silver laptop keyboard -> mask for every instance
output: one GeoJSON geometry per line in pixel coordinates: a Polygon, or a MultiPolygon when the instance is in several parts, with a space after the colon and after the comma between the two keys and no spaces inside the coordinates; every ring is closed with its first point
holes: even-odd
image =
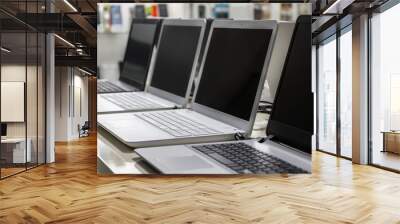
{"type": "Polygon", "coordinates": [[[307,172],[289,163],[269,154],[260,151],[244,143],[240,142],[235,143],[222,143],[202,145],[195,145],[191,147],[195,149],[214,159],[235,171],[240,174],[261,174],[284,173],[307,173],[307,172]]]}
{"type": "Polygon", "coordinates": [[[150,100],[137,94],[130,92],[126,93],[112,94],[107,94],[103,95],[104,98],[109,101],[125,109],[149,109],[158,108],[162,106],[160,104],[150,100]]]}
{"type": "Polygon", "coordinates": [[[122,92],[126,92],[126,90],[118,86],[111,82],[105,81],[101,81],[97,83],[97,92],[100,93],[107,93],[122,92]]]}
{"type": "Polygon", "coordinates": [[[206,125],[193,121],[193,120],[183,116],[174,111],[158,111],[160,112],[142,113],[135,114],[135,116],[159,128],[176,137],[185,137],[207,135],[211,135],[220,134],[221,132],[206,126],[206,125]]]}

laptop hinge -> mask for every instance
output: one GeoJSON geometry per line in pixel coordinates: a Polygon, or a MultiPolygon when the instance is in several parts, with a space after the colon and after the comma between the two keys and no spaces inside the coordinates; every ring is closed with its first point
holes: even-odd
{"type": "Polygon", "coordinates": [[[243,134],[238,132],[239,133],[235,133],[234,136],[235,140],[243,140],[247,138],[243,135],[243,134]]]}
{"type": "Polygon", "coordinates": [[[258,140],[259,143],[262,143],[268,140],[272,140],[274,136],[275,135],[270,135],[265,137],[264,137],[258,140]]]}
{"type": "Polygon", "coordinates": [[[274,135],[269,135],[269,136],[262,138],[257,142],[262,143],[268,140],[271,141],[272,141],[280,145],[290,149],[304,154],[305,153],[291,146],[281,142],[276,139],[274,139],[274,135]]]}

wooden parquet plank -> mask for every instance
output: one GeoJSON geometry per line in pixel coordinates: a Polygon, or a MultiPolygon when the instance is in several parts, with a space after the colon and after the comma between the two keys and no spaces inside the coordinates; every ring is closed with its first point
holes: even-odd
{"type": "Polygon", "coordinates": [[[0,181],[0,223],[165,223],[343,223],[400,223],[400,175],[372,167],[355,165],[348,161],[317,152],[313,156],[313,174],[307,175],[235,176],[215,177],[211,176],[163,177],[129,176],[97,176],[96,171],[96,137],[92,136],[74,142],[57,144],[56,163],[43,166],[4,180],[0,181]]]}

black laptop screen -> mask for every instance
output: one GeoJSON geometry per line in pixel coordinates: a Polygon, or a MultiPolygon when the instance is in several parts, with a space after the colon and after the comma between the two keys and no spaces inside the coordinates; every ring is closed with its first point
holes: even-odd
{"type": "Polygon", "coordinates": [[[273,29],[250,29],[228,28],[214,28],[212,34],[208,49],[204,63],[202,74],[195,101],[197,103],[245,120],[250,120],[251,114],[267,53],[273,29]]]}
{"type": "Polygon", "coordinates": [[[129,37],[125,54],[124,62],[120,77],[121,81],[126,82],[134,86],[139,89],[143,90],[144,88],[151,59],[154,43],[157,33],[158,24],[156,21],[150,22],[151,21],[146,22],[142,21],[137,22],[133,21],[129,37]]]}
{"type": "Polygon", "coordinates": [[[311,71],[311,16],[301,16],[296,24],[291,43],[279,83],[275,98],[271,115],[269,119],[267,130],[267,135],[280,142],[302,151],[311,155],[313,128],[313,101],[311,71]]]}
{"type": "Polygon", "coordinates": [[[185,97],[194,63],[199,39],[200,39],[201,30],[201,26],[188,26],[168,25],[164,25],[159,44],[156,61],[154,67],[153,75],[151,83],[151,86],[182,97],[185,97]]]}
{"type": "Polygon", "coordinates": [[[5,123],[1,123],[1,136],[7,136],[7,124],[5,123]]]}

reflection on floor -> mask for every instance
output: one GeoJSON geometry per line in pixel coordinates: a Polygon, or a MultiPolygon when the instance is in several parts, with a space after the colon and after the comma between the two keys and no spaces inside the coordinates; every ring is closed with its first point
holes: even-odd
{"type": "Polygon", "coordinates": [[[257,112],[256,117],[254,124],[253,131],[251,134],[252,139],[253,138],[264,137],[266,136],[265,128],[266,130],[267,123],[269,116],[268,114],[264,113],[258,113],[257,112]]]}
{"type": "Polygon", "coordinates": [[[8,165],[2,164],[2,167],[0,171],[0,177],[3,178],[19,173],[26,170],[37,166],[37,164],[35,163],[27,163],[26,165],[24,164],[6,164],[8,165]]]}
{"type": "Polygon", "coordinates": [[[21,172],[25,170],[25,167],[21,168],[17,167],[19,168],[1,168],[1,178],[2,178],[15,174],[19,172],[21,172]]]}
{"type": "Polygon", "coordinates": [[[398,154],[393,153],[389,152],[383,152],[376,150],[373,155],[373,164],[374,164],[386,167],[400,171],[400,155],[398,154]]]}
{"type": "Polygon", "coordinates": [[[352,157],[352,148],[346,147],[342,147],[341,150],[341,155],[345,157],[350,158],[352,157]]]}
{"type": "Polygon", "coordinates": [[[96,172],[96,135],[74,142],[56,145],[56,163],[42,166],[23,173],[0,181],[0,223],[157,223],[291,223],[399,223],[400,217],[400,191],[400,175],[373,167],[353,164],[349,161],[319,152],[313,152],[313,173],[309,175],[229,176],[126,176],[98,176],[96,172]]]}

